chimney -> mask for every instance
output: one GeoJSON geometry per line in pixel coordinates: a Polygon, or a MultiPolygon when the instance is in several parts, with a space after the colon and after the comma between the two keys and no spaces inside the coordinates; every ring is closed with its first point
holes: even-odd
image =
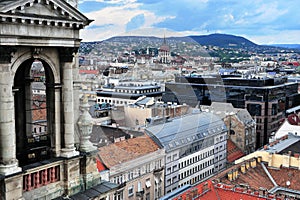
{"type": "Polygon", "coordinates": [[[250,168],[250,161],[248,161],[250,160],[246,161],[246,165],[244,166],[246,166],[246,170],[250,168]]]}
{"type": "Polygon", "coordinates": [[[246,172],[246,168],[245,164],[242,164],[241,167],[241,171],[244,175],[246,172]]]}
{"type": "Polygon", "coordinates": [[[231,181],[233,180],[233,171],[232,170],[228,172],[227,177],[228,175],[228,180],[231,181]]]}
{"type": "Polygon", "coordinates": [[[252,159],[250,162],[251,167],[254,168],[256,167],[256,159],[252,159]]]}
{"type": "Polygon", "coordinates": [[[262,160],[262,157],[260,156],[258,158],[257,156],[257,161],[259,164],[262,160]]]}
{"type": "Polygon", "coordinates": [[[237,179],[238,175],[238,171],[239,170],[235,169],[233,171],[233,180],[237,179]]]}

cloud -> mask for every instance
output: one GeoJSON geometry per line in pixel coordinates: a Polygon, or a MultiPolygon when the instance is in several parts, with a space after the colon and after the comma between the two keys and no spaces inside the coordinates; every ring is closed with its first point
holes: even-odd
{"type": "MultiPolygon", "coordinates": [[[[284,0],[255,0],[251,1],[229,0],[162,0],[88,0],[80,0],[79,9],[89,18],[94,20],[89,29],[93,29],[95,35],[95,39],[100,40],[103,34],[103,39],[107,38],[110,33],[115,35],[138,29],[152,28],[173,30],[177,33],[213,33],[217,32],[230,34],[243,35],[253,38],[261,39],[266,38],[266,31],[270,36],[270,41],[273,41],[273,37],[271,37],[271,33],[278,37],[279,32],[283,33],[297,31],[300,26],[300,15],[298,11],[299,4],[298,0],[290,0],[288,3],[284,0]]],[[[92,37],[92,33],[88,34],[91,30],[84,30],[85,33],[92,37]]]]}
{"type": "Polygon", "coordinates": [[[141,14],[137,15],[132,18],[131,19],[127,24],[126,27],[126,31],[128,31],[132,30],[137,29],[143,26],[145,22],[145,18],[144,14],[141,14]]]}

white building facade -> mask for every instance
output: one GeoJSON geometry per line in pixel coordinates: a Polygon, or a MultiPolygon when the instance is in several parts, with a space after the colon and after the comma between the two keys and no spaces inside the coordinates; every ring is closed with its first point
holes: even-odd
{"type": "Polygon", "coordinates": [[[218,117],[210,113],[199,113],[184,116],[173,120],[173,121],[158,125],[150,126],[146,129],[146,132],[165,148],[166,152],[165,175],[165,194],[169,193],[185,185],[199,183],[209,178],[219,171],[225,169],[226,165],[226,158],[227,130],[223,121],[218,117]]]}
{"type": "Polygon", "coordinates": [[[128,82],[120,82],[118,85],[107,88],[104,87],[102,91],[97,92],[97,103],[99,104],[104,103],[108,103],[112,105],[118,106],[122,106],[134,103],[139,97],[145,96],[150,97],[154,97],[156,101],[160,101],[162,97],[162,94],[160,85],[154,82],[144,82],[130,81],[128,82]]]}

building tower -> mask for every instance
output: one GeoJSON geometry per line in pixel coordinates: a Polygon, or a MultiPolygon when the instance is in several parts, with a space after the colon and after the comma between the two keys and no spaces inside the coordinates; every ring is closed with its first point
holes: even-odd
{"type": "Polygon", "coordinates": [[[53,199],[62,195],[71,195],[89,187],[91,183],[96,184],[96,177],[91,170],[85,166],[93,161],[92,155],[82,154],[79,149],[75,149],[75,132],[79,115],[79,105],[78,88],[76,82],[78,70],[78,61],[77,52],[80,45],[79,31],[92,22],[76,9],[78,1],[43,0],[22,0],[18,1],[2,0],[0,4],[0,69],[0,181],[1,186],[0,193],[1,199],[53,199]],[[45,99],[33,99],[33,84],[38,81],[45,86],[45,99]],[[43,66],[44,76],[35,77],[32,69],[36,61],[43,66]],[[33,118],[36,108],[42,113],[45,120],[42,124],[33,118]],[[33,131],[40,127],[44,127],[42,132],[33,131]]]}
{"type": "Polygon", "coordinates": [[[167,64],[170,63],[170,49],[168,45],[167,44],[165,36],[164,37],[164,38],[162,46],[159,48],[158,55],[160,62],[161,63],[167,64]]]}

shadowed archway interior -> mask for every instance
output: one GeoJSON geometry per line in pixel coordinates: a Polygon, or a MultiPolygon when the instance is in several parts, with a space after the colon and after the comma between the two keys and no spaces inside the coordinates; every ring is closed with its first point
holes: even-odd
{"type": "Polygon", "coordinates": [[[17,159],[19,160],[19,165],[22,166],[34,163],[48,159],[53,156],[52,149],[54,146],[53,142],[55,137],[54,130],[54,88],[54,78],[53,73],[48,63],[42,60],[32,59],[27,60],[21,64],[16,72],[14,79],[14,84],[13,88],[14,94],[15,116],[16,146],[17,159]]]}

